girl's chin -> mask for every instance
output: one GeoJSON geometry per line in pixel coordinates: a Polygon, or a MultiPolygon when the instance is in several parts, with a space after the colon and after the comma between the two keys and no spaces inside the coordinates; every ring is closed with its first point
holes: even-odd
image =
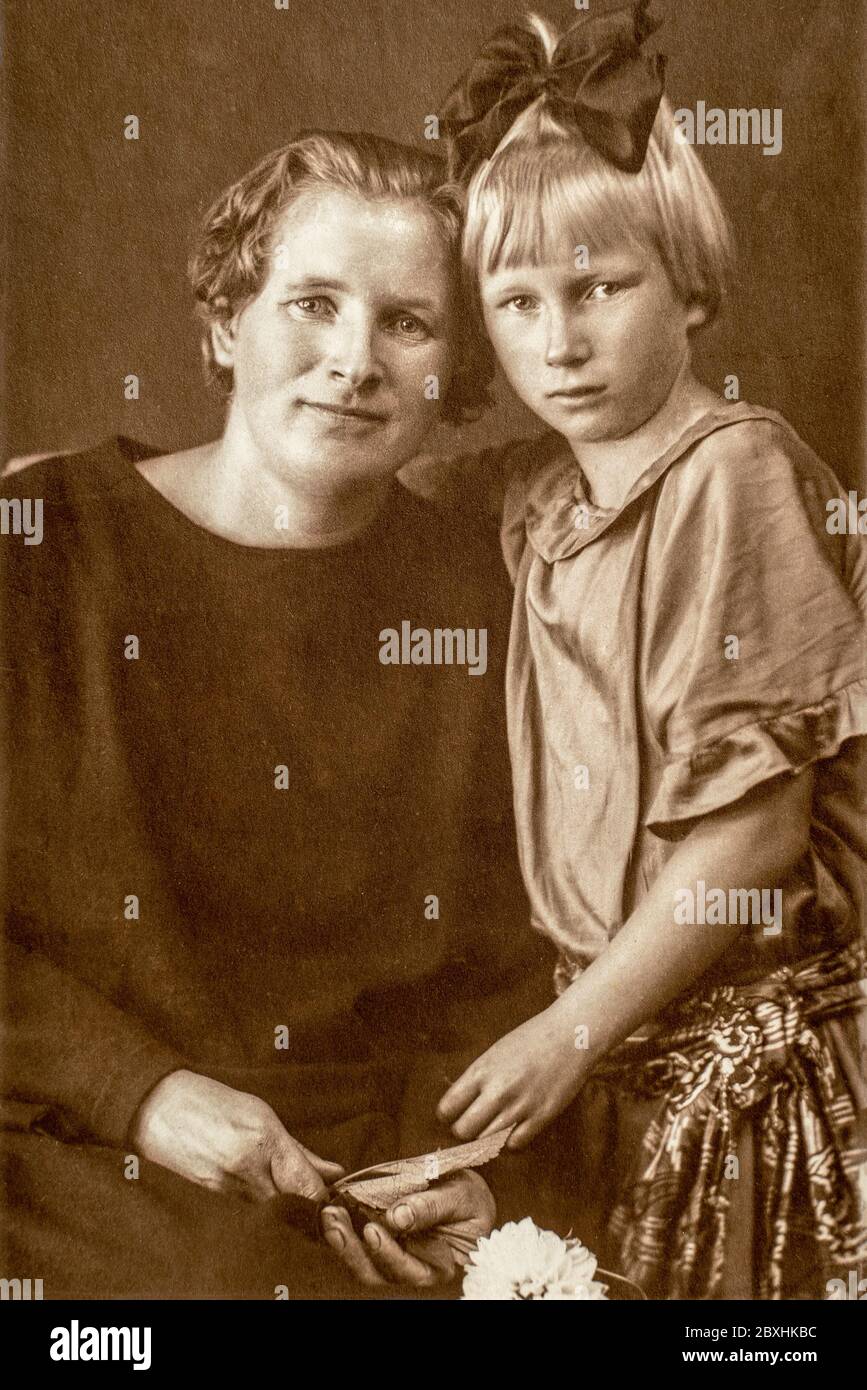
{"type": "Polygon", "coordinates": [[[532,412],[552,429],[566,437],[584,442],[597,442],[610,438],[618,423],[611,420],[611,411],[589,399],[575,404],[559,403],[553,409],[551,401],[546,401],[543,409],[527,401],[532,412]]]}

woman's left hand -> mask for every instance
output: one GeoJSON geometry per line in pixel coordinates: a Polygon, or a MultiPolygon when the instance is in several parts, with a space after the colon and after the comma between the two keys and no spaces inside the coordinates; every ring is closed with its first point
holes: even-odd
{"type": "Polygon", "coordinates": [[[574,1099],[588,1071],[588,1053],[578,1048],[579,1037],[562,999],[505,1036],[474,1061],[443,1096],[437,1110],[438,1119],[450,1125],[458,1139],[471,1140],[484,1133],[515,1125],[507,1147],[514,1149],[524,1146],[574,1099]]]}
{"type": "Polygon", "coordinates": [[[407,1195],[384,1214],[384,1224],[371,1222],[365,1227],[363,1241],[355,1232],[346,1209],[326,1206],[322,1214],[323,1232],[328,1243],[361,1282],[371,1287],[392,1283],[428,1287],[449,1282],[461,1271],[465,1257],[434,1229],[445,1225],[462,1242],[472,1244],[493,1230],[496,1219],[496,1205],[491,1191],[479,1173],[463,1170],[422,1192],[407,1195]]]}

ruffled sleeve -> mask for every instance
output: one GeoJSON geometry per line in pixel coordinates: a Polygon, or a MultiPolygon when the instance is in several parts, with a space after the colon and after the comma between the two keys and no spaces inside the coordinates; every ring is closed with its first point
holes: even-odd
{"type": "Polygon", "coordinates": [[[834,756],[848,739],[867,733],[867,578],[863,538],[829,533],[827,503],[843,491],[834,476],[784,424],[765,419],[742,421],[707,437],[662,480],[648,552],[644,592],[642,670],[650,735],[656,741],[662,768],[645,823],[664,838],[677,838],[689,820],[729,805],[763,781],[834,756]]]}

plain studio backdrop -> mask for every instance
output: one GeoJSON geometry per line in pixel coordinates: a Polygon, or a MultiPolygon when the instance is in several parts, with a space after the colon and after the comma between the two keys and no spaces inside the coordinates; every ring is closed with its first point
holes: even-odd
{"type": "MultiPolygon", "coordinates": [[[[79,446],[121,432],[171,450],[217,435],[223,407],[205,386],[185,267],[196,222],[218,191],[302,127],[360,129],[423,144],[425,121],[483,39],[527,7],[504,0],[294,0],[283,10],[272,0],[6,0],[6,335],[4,456],[79,446]],[[139,140],[124,139],[124,117],[139,117],[139,140]],[[124,377],[139,377],[139,400],[124,399],[124,377]]],[[[698,365],[709,384],[722,391],[726,376],[737,375],[742,398],[780,409],[851,488],[860,483],[863,451],[863,4],[857,0],[657,0],[654,9],[666,21],[657,43],[669,56],[667,87],[674,106],[782,108],[783,151],[769,158],[759,146],[705,147],[703,156],[732,216],[739,243],[740,278],[734,303],[701,345],[698,365]]],[[[434,447],[445,453],[539,428],[502,387],[503,410],[459,436],[443,427],[434,447]]],[[[569,0],[538,0],[536,10],[565,27],[577,14],[569,0]]],[[[609,0],[590,0],[593,11],[609,8],[609,0]]]]}

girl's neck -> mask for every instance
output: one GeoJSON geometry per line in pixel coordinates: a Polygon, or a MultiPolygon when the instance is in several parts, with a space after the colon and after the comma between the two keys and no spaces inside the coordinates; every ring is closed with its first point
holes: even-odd
{"type": "Polygon", "coordinates": [[[719,398],[695,378],[688,359],[682,367],[663,405],[633,432],[619,439],[576,443],[572,448],[589,485],[592,503],[602,507],[619,507],[624,502],[637,478],[700,418],[719,404],[719,398]]]}

